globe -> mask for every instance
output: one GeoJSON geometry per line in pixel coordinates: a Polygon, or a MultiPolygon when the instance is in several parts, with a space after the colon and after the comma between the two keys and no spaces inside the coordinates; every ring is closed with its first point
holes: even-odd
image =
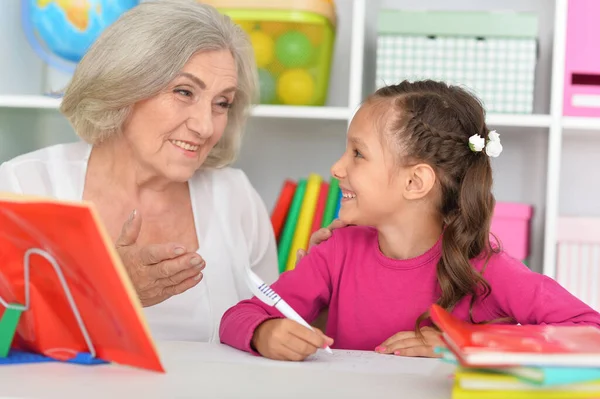
{"type": "Polygon", "coordinates": [[[22,19],[23,27],[30,45],[43,60],[55,67],[71,72],[74,68],[74,64],[80,61],[90,46],[98,37],[102,31],[116,20],[126,11],[139,4],[139,0],[22,0],[22,19]]]}

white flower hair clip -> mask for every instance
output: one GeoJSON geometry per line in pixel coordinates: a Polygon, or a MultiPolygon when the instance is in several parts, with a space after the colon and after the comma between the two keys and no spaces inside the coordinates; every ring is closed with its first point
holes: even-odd
{"type": "Polygon", "coordinates": [[[485,139],[478,134],[473,135],[469,139],[469,148],[474,152],[480,152],[484,150],[487,155],[491,157],[498,157],[501,153],[503,149],[500,140],[500,136],[495,130],[488,132],[488,139],[486,144],[485,139]]]}

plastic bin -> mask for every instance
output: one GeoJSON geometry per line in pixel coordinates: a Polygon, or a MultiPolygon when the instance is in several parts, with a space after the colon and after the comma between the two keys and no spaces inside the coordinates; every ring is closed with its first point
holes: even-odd
{"type": "Polygon", "coordinates": [[[260,89],[260,104],[320,106],[326,104],[336,26],[336,16],[333,1],[323,0],[255,0],[251,1],[231,0],[213,0],[214,5],[222,13],[229,16],[249,34],[255,54],[258,70],[260,89]]]}
{"type": "Polygon", "coordinates": [[[491,225],[491,231],[498,239],[504,251],[515,258],[525,262],[529,255],[530,237],[530,221],[533,213],[533,209],[530,205],[518,203],[498,202],[495,207],[491,225]]]}
{"type": "Polygon", "coordinates": [[[564,115],[569,116],[600,117],[600,56],[597,39],[600,34],[600,25],[597,20],[600,13],[600,0],[569,0],[568,5],[566,43],[564,93],[563,109],[564,115]]]}
{"type": "Polygon", "coordinates": [[[473,12],[384,10],[379,14],[377,48],[376,86],[396,84],[403,80],[435,79],[465,87],[475,94],[482,100],[487,111],[495,113],[533,113],[535,67],[537,59],[537,18],[535,14],[511,12],[473,12]]]}

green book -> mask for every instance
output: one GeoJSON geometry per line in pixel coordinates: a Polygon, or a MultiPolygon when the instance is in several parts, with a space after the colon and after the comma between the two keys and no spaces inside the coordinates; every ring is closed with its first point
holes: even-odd
{"type": "Polygon", "coordinates": [[[4,312],[0,321],[0,358],[6,358],[11,347],[18,323],[22,310],[17,308],[15,308],[21,305],[13,305],[14,307],[5,308],[4,312]]]}
{"type": "Polygon", "coordinates": [[[335,178],[331,177],[330,182],[329,189],[325,208],[322,221],[322,227],[327,227],[333,221],[338,200],[339,196],[339,181],[335,178]]]}
{"type": "Polygon", "coordinates": [[[299,179],[286,220],[280,239],[278,250],[278,256],[279,274],[283,273],[285,270],[293,238],[304,197],[307,183],[307,179],[299,179]]]}

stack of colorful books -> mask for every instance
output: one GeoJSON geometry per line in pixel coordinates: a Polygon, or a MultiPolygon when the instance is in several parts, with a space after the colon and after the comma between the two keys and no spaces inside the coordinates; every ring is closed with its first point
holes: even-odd
{"type": "Polygon", "coordinates": [[[328,181],[316,173],[312,173],[306,178],[301,178],[296,181],[289,179],[284,182],[278,198],[271,214],[271,220],[277,241],[278,249],[279,273],[295,268],[296,258],[296,252],[300,249],[307,249],[311,234],[320,228],[328,226],[338,215],[340,203],[340,196],[339,181],[333,177],[328,181]]]}
{"type": "Polygon", "coordinates": [[[554,399],[600,398],[600,329],[590,326],[509,325],[493,324],[469,324],[458,319],[437,305],[433,305],[430,312],[433,321],[440,328],[446,348],[437,348],[443,359],[457,364],[452,392],[452,399],[527,399],[531,398],[554,399]]]}

